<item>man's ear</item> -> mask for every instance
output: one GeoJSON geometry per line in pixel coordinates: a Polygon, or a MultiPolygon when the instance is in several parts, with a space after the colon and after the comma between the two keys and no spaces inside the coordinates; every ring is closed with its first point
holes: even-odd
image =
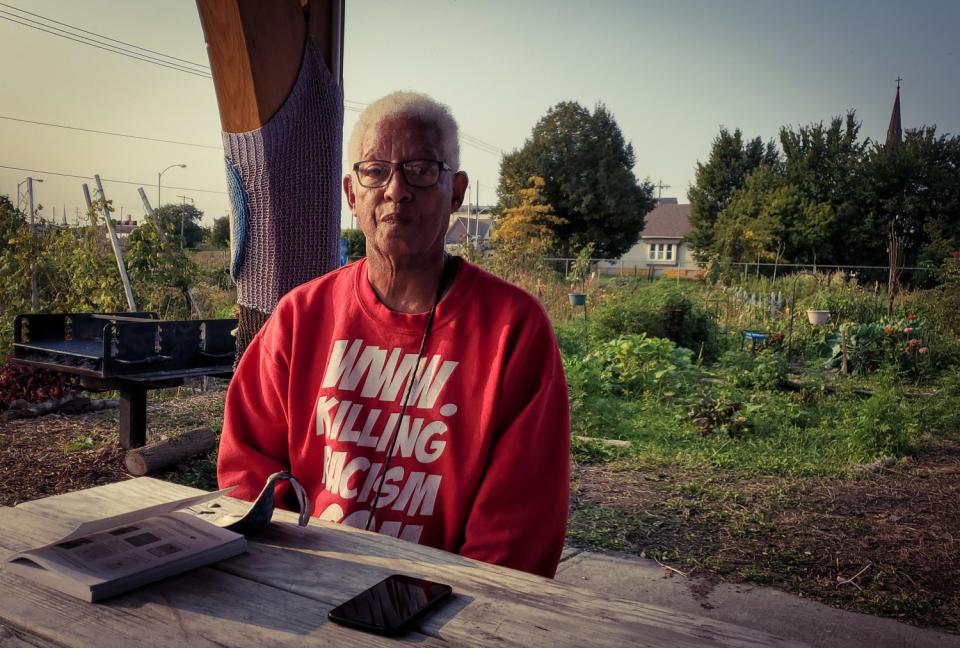
{"type": "Polygon", "coordinates": [[[469,183],[469,179],[467,173],[463,171],[458,171],[453,175],[452,189],[451,212],[456,212],[461,206],[469,183]]]}
{"type": "Polygon", "coordinates": [[[356,197],[352,187],[352,176],[348,174],[343,177],[343,189],[350,209],[353,211],[355,206],[356,197]]]}

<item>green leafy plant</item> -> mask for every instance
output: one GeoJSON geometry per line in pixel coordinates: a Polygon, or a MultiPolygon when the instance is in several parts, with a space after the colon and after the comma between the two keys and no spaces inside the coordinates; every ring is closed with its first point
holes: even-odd
{"type": "Polygon", "coordinates": [[[683,387],[692,366],[692,351],[678,347],[668,340],[640,334],[623,336],[600,345],[585,357],[584,364],[593,369],[603,392],[629,398],[651,393],[659,398],[675,396],[683,387]]]}
{"type": "Polygon", "coordinates": [[[766,349],[756,353],[748,351],[729,351],[723,354],[718,364],[719,373],[731,386],[746,388],[766,390],[774,390],[780,388],[787,375],[787,363],[783,355],[771,349],[766,349]]]}

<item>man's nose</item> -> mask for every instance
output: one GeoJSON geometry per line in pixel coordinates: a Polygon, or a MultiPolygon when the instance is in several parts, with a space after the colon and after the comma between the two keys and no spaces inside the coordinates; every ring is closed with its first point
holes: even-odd
{"type": "Polygon", "coordinates": [[[412,193],[411,188],[407,183],[401,168],[397,165],[395,166],[386,186],[384,192],[384,197],[393,202],[402,202],[412,200],[412,193]]]}

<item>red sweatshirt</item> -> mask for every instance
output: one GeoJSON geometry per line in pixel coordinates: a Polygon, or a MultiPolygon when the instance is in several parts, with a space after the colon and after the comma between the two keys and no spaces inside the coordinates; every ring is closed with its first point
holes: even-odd
{"type": "MultiPolygon", "coordinates": [[[[398,437],[371,529],[484,561],[553,577],[562,551],[567,515],[569,479],[569,416],[566,384],[557,345],[548,318],[538,303],[524,291],[464,262],[452,286],[438,305],[433,326],[398,437]]],[[[377,299],[367,278],[367,263],[363,260],[298,287],[286,295],[243,356],[228,390],[217,471],[221,487],[237,485],[234,496],[254,500],[269,474],[287,468],[304,484],[319,518],[363,528],[366,523],[419,348],[427,315],[393,313],[377,299]]]]}

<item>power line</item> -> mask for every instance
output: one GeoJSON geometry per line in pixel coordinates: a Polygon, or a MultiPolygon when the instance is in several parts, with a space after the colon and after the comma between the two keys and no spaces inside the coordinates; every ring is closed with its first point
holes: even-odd
{"type": "MultiPolygon", "coordinates": [[[[1,6],[80,32],[166,58],[171,60],[167,61],[145,54],[129,50],[102,42],[50,25],[44,24],[23,16],[0,10],[0,19],[8,21],[98,49],[155,65],[205,78],[213,78],[207,66],[162,53],[114,38],[83,29],[1,2],[1,6]],[[178,61],[200,69],[192,69],[173,61],[178,61]]],[[[206,148],[221,148],[206,145],[130,135],[105,131],[25,120],[7,117],[0,117],[5,119],[74,130],[138,139],[206,148]]],[[[503,155],[504,151],[498,147],[474,136],[461,132],[460,136],[464,144],[494,155],[503,155]]],[[[344,110],[360,113],[370,104],[344,98],[344,110]]]]}
{"type": "Polygon", "coordinates": [[[205,64],[198,63],[159,52],[133,44],[67,24],[8,4],[0,1],[0,5],[18,12],[39,18],[45,21],[66,27],[71,30],[80,32],[137,49],[201,68],[202,70],[209,71],[209,67],[205,64]]]}
{"type": "MultiPolygon", "coordinates": [[[[0,165],[0,169],[14,170],[24,172],[80,179],[88,180],[92,180],[93,176],[87,176],[42,170],[24,168],[5,165],[0,165]]],[[[166,189],[170,189],[197,192],[227,195],[225,191],[198,188],[171,186],[165,186],[166,189]]],[[[148,182],[123,180],[102,178],[102,182],[109,182],[132,185],[141,187],[148,186],[153,186],[153,181],[148,182]]]]}
{"type": "Polygon", "coordinates": [[[210,73],[203,73],[192,70],[178,64],[165,62],[150,56],[133,53],[105,43],[100,43],[84,37],[51,27],[40,23],[34,24],[22,21],[28,19],[0,10],[0,18],[24,26],[98,49],[141,61],[204,78],[211,78],[210,73]]]}
{"type": "Polygon", "coordinates": [[[0,119],[11,121],[78,131],[147,141],[174,144],[223,151],[222,145],[215,146],[183,141],[173,140],[101,130],[30,120],[4,115],[0,115],[0,119]]]}
{"type": "MultiPolygon", "coordinates": [[[[102,130],[26,119],[5,115],[0,115],[0,120],[5,120],[33,125],[37,125],[89,133],[98,134],[145,141],[171,144],[222,151],[222,145],[211,145],[139,135],[102,130]]],[[[464,133],[460,133],[464,144],[471,146],[485,152],[497,155],[504,154],[501,149],[485,143],[464,133]],[[479,145],[475,141],[481,142],[479,145]]],[[[352,108],[344,106],[349,110],[360,112],[360,108],[352,108]]]]}

